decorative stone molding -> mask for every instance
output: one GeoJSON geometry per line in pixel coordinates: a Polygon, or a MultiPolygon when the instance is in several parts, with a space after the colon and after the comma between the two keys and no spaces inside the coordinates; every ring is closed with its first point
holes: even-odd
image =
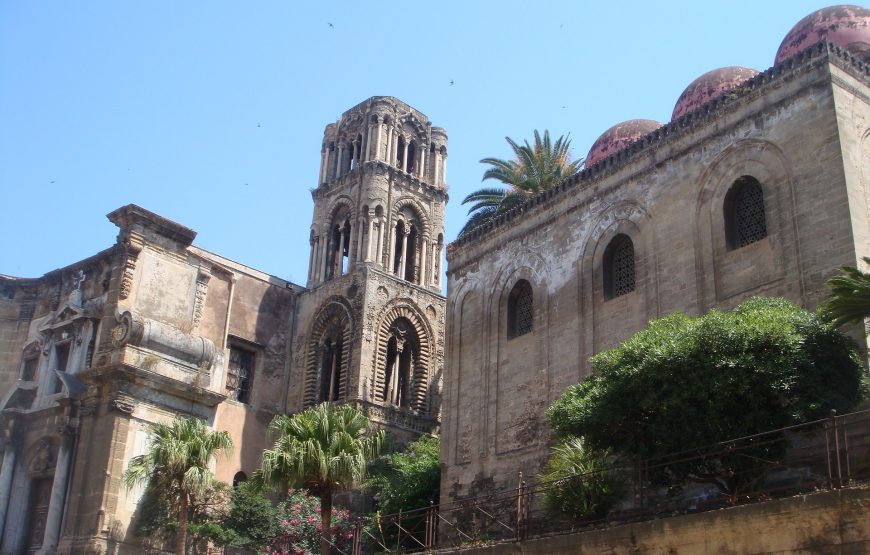
{"type": "Polygon", "coordinates": [[[193,314],[193,328],[197,329],[201,322],[203,311],[208,290],[208,286],[211,275],[201,271],[197,275],[193,314]]]}
{"type": "Polygon", "coordinates": [[[129,344],[145,348],[195,365],[202,369],[209,369],[217,358],[218,350],[209,339],[196,335],[188,334],[169,325],[142,317],[137,314],[128,311],[118,316],[118,324],[111,330],[112,344],[116,348],[129,344]]]}
{"type": "Polygon", "coordinates": [[[124,249],[124,264],[119,295],[120,299],[127,299],[131,293],[137,261],[144,244],[144,240],[139,234],[128,233],[123,241],[124,249]]]}

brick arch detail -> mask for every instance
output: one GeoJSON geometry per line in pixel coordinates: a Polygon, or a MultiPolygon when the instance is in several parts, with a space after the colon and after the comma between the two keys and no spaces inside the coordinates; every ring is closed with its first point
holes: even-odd
{"type": "Polygon", "coordinates": [[[352,366],[350,359],[353,323],[351,310],[344,299],[334,298],[326,302],[324,306],[319,310],[312,326],[307,347],[304,386],[304,407],[310,407],[318,402],[318,386],[321,378],[320,359],[320,351],[325,337],[337,328],[341,329],[342,345],[342,373],[339,388],[339,400],[346,399],[349,379],[349,371],[352,366]]]}
{"type": "Polygon", "coordinates": [[[427,393],[430,371],[430,362],[432,358],[432,333],[424,316],[412,306],[404,304],[387,308],[380,318],[377,329],[375,353],[374,392],[374,400],[379,400],[385,384],[385,373],[388,345],[391,336],[390,329],[398,319],[403,318],[411,322],[417,336],[420,352],[414,363],[412,380],[411,401],[412,407],[419,412],[427,412],[427,393]]]}

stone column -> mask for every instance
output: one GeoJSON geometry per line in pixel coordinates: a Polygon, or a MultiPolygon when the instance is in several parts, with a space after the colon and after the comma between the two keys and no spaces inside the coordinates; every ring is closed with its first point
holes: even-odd
{"type": "Polygon", "coordinates": [[[324,236],[323,243],[321,251],[321,259],[319,264],[321,269],[320,272],[320,277],[319,281],[321,282],[325,281],[327,277],[326,270],[326,265],[328,258],[328,250],[330,242],[331,231],[331,227],[326,229],[326,233],[324,236]]]}
{"type": "Polygon", "coordinates": [[[335,173],[336,179],[340,178],[342,174],[343,154],[343,148],[344,148],[343,144],[339,144],[337,152],[338,152],[336,167],[336,171],[335,173]]]}
{"type": "Polygon", "coordinates": [[[383,217],[378,220],[377,226],[378,230],[377,234],[376,255],[376,262],[378,265],[382,265],[383,257],[383,241],[385,222],[383,217]]]}
{"type": "Polygon", "coordinates": [[[321,162],[320,166],[319,175],[318,186],[325,181],[324,173],[326,164],[327,152],[325,148],[321,154],[321,162]]]}
{"type": "Polygon", "coordinates": [[[391,157],[392,145],[393,133],[392,126],[387,126],[386,131],[386,137],[385,158],[385,162],[392,165],[393,162],[391,157]]]}
{"type": "Polygon", "coordinates": [[[369,217],[368,220],[367,231],[368,229],[367,238],[364,246],[365,250],[365,262],[371,262],[371,249],[373,241],[374,221],[374,217],[369,217]]]}
{"type": "Polygon", "coordinates": [[[19,435],[14,420],[10,425],[9,435],[5,442],[5,446],[2,467],[0,467],[0,544],[2,544],[6,520],[6,516],[8,512],[11,493],[12,482],[19,448],[19,435]]]}
{"type": "Polygon", "coordinates": [[[337,262],[337,266],[333,266],[337,271],[334,270],[333,274],[337,276],[344,275],[344,260],[343,253],[345,245],[345,239],[344,226],[341,226],[339,233],[339,247],[336,253],[336,259],[333,263],[337,262]]]}
{"type": "Polygon", "coordinates": [[[418,281],[418,284],[425,286],[426,284],[426,269],[427,245],[428,239],[424,236],[421,241],[420,266],[420,273],[418,281]]]}
{"type": "Polygon", "coordinates": [[[397,158],[396,154],[397,150],[397,144],[398,132],[394,127],[391,133],[391,146],[389,163],[395,167],[397,163],[397,158]]]}
{"type": "Polygon", "coordinates": [[[366,153],[366,160],[372,160],[371,151],[372,128],[370,122],[367,126],[367,133],[366,146],[367,144],[366,153]]]}
{"type": "Polygon", "coordinates": [[[442,167],[441,174],[442,184],[446,183],[446,175],[447,159],[445,156],[442,161],[442,167]]]}
{"type": "Polygon", "coordinates": [[[313,279],[312,280],[315,251],[315,238],[312,238],[310,242],[309,266],[308,271],[308,284],[312,283],[313,279]]]}
{"type": "Polygon", "coordinates": [[[352,157],[351,166],[352,169],[356,167],[359,162],[358,158],[360,154],[360,150],[359,150],[361,146],[357,140],[354,140],[352,144],[351,159],[352,157]]]}
{"type": "Polygon", "coordinates": [[[376,160],[380,160],[380,156],[382,140],[382,133],[383,129],[382,118],[378,116],[377,131],[375,146],[375,153],[373,158],[376,160]]]}
{"type": "Polygon", "coordinates": [[[426,150],[424,146],[420,146],[420,150],[418,166],[418,176],[422,179],[426,178],[425,170],[425,166],[426,150]]]}
{"type": "Polygon", "coordinates": [[[402,171],[407,173],[408,151],[408,144],[406,143],[403,147],[403,152],[402,171]]]}
{"type": "Polygon", "coordinates": [[[55,553],[60,534],[67,490],[74,435],[74,431],[67,428],[62,431],[61,440],[58,451],[49,505],[46,516],[45,529],[41,548],[37,551],[37,555],[51,555],[55,553]]]}
{"type": "Polygon", "coordinates": [[[438,262],[437,258],[439,254],[439,250],[437,244],[433,243],[432,248],[432,271],[433,275],[431,280],[430,285],[437,285],[438,279],[438,262]]]}
{"type": "Polygon", "coordinates": [[[406,265],[408,258],[407,254],[408,244],[409,230],[404,230],[402,236],[401,250],[400,251],[401,255],[401,259],[399,271],[399,277],[403,280],[405,275],[406,269],[406,265]]]}

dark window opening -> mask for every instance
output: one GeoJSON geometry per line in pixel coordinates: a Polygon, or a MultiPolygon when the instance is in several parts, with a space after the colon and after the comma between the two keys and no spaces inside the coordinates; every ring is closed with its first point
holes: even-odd
{"type": "Polygon", "coordinates": [[[240,471],[234,475],[232,483],[232,488],[236,488],[243,483],[247,481],[247,476],[244,472],[240,471]]]}
{"type": "Polygon", "coordinates": [[[234,347],[231,347],[226,386],[229,398],[238,402],[247,404],[250,400],[250,394],[254,368],[255,353],[234,347]]]}
{"type": "Polygon", "coordinates": [[[38,367],[39,358],[28,358],[23,361],[22,369],[21,374],[21,380],[30,382],[34,381],[38,367]]]}
{"type": "Polygon", "coordinates": [[[412,225],[408,232],[406,255],[405,272],[404,279],[411,282],[415,281],[416,248],[418,237],[416,227],[412,225]]]}
{"type": "Polygon", "coordinates": [[[628,236],[621,234],[613,238],[605,251],[603,264],[604,270],[604,287],[605,297],[609,299],[618,297],[634,291],[636,286],[635,271],[635,264],[633,243],[628,236]]]}
{"type": "MultiPolygon", "coordinates": [[[[61,372],[66,372],[70,351],[70,342],[55,345],[55,360],[54,369],[55,369],[61,372]]],[[[52,387],[50,393],[51,395],[62,391],[62,380],[54,374],[52,387]]]]}
{"type": "Polygon", "coordinates": [[[341,397],[341,389],[343,346],[340,338],[327,338],[324,343],[322,351],[320,389],[319,402],[325,402],[339,401],[341,397]]]}
{"type": "Polygon", "coordinates": [[[738,249],[767,237],[766,218],[762,186],[756,179],[750,176],[744,176],[735,181],[725,198],[724,209],[726,239],[729,250],[738,249]]]}
{"type": "Polygon", "coordinates": [[[412,405],[411,388],[411,383],[414,365],[419,354],[419,347],[415,330],[409,321],[403,318],[396,321],[391,328],[391,336],[388,342],[387,351],[384,386],[382,394],[382,399],[386,404],[398,407],[408,407],[412,405]]]}
{"type": "Polygon", "coordinates": [[[527,280],[520,280],[515,284],[508,298],[507,319],[508,328],[507,333],[509,339],[521,336],[531,332],[533,325],[533,293],[531,285],[527,280]]]}
{"type": "Polygon", "coordinates": [[[399,169],[403,168],[404,161],[405,157],[405,141],[403,137],[399,136],[398,139],[396,151],[397,155],[396,160],[396,164],[399,169]]]}
{"type": "Polygon", "coordinates": [[[415,141],[412,140],[408,145],[407,152],[408,152],[407,173],[415,173],[416,156],[417,145],[415,141]]]}

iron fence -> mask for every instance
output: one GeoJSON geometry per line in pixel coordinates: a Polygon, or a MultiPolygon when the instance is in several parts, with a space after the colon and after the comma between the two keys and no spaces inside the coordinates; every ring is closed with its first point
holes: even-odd
{"type": "Polygon", "coordinates": [[[821,490],[834,490],[870,480],[870,413],[870,409],[843,415],[834,413],[828,418],[691,449],[657,458],[612,465],[604,469],[551,482],[529,480],[519,473],[515,487],[453,502],[390,515],[378,515],[356,523],[351,551],[334,550],[342,555],[360,555],[370,553],[410,553],[510,541],[520,541],[532,537],[701,511],[785,497],[821,490]],[[557,516],[547,509],[547,496],[557,488],[568,488],[579,483],[605,478],[624,485],[625,497],[604,515],[570,518],[557,516]]]}

